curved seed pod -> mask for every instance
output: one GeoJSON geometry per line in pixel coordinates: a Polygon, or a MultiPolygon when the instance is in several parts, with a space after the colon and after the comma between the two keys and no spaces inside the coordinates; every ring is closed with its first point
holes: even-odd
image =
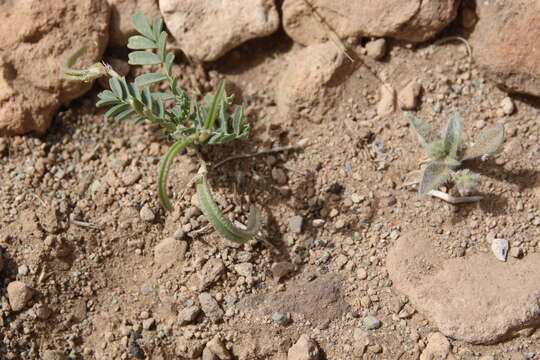
{"type": "Polygon", "coordinates": [[[240,244],[244,243],[256,235],[260,229],[261,225],[261,215],[260,210],[251,205],[246,231],[235,226],[222,214],[214,200],[209,190],[205,174],[201,174],[196,181],[196,187],[199,204],[201,210],[208,220],[220,235],[233,242],[240,244]]]}
{"type": "Polygon", "coordinates": [[[193,140],[189,137],[188,137],[173,144],[169,149],[163,158],[159,168],[158,185],[158,194],[159,200],[161,204],[165,209],[170,211],[175,210],[167,194],[167,180],[170,168],[175,155],[193,142],[193,140]]]}

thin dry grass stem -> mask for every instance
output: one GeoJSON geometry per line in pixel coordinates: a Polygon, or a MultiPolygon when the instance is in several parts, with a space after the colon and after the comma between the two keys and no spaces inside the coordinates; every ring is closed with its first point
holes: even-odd
{"type": "Polygon", "coordinates": [[[469,65],[471,62],[472,64],[472,48],[469,43],[465,38],[458,36],[450,36],[439,39],[433,44],[438,45],[445,44],[445,43],[453,41],[459,41],[463,43],[466,47],[468,54],[469,65]]]}
{"type": "Polygon", "coordinates": [[[69,222],[74,225],[81,227],[91,228],[93,229],[100,230],[102,229],[99,225],[92,223],[76,220],[73,213],[69,218],[69,222]]]}
{"type": "Polygon", "coordinates": [[[307,0],[304,0],[319,23],[322,26],[328,37],[336,46],[340,52],[344,55],[352,62],[355,60],[348,54],[347,48],[341,40],[335,31],[326,21],[313,5],[307,0]]]}
{"type": "Polygon", "coordinates": [[[254,153],[246,154],[241,154],[232,156],[224,159],[215,164],[213,167],[215,169],[221,166],[225,163],[229,161],[246,158],[253,157],[270,154],[288,151],[291,150],[295,150],[302,149],[310,145],[305,141],[301,141],[296,145],[294,145],[274,148],[254,153]]]}

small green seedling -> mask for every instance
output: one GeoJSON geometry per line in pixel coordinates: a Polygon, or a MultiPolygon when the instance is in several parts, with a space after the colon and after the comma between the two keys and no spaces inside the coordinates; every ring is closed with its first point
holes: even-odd
{"type": "Polygon", "coordinates": [[[502,144],[504,137],[504,127],[502,123],[495,127],[487,129],[480,133],[478,141],[463,151],[461,144],[462,118],[458,113],[454,113],[450,118],[443,133],[441,138],[434,136],[434,131],[419,118],[411,118],[410,122],[417,135],[420,142],[425,149],[430,159],[428,163],[423,169],[419,189],[420,194],[427,194],[435,190],[440,186],[450,180],[455,184],[459,193],[463,196],[467,196],[473,192],[477,185],[478,175],[467,169],[455,170],[462,165],[463,161],[494,153],[502,144]]]}
{"type": "MultiPolygon", "coordinates": [[[[225,80],[219,83],[215,94],[208,94],[204,97],[203,104],[192,103],[186,93],[178,85],[177,79],[173,74],[172,69],[175,57],[174,53],[166,50],[167,34],[163,29],[163,19],[155,19],[151,26],[143,13],[139,11],[132,16],[133,25],[140,35],[129,37],[127,48],[134,50],[128,56],[130,65],[161,65],[164,72],[156,72],[140,75],[133,82],[129,82],[107,64],[97,63],[84,70],[71,69],[77,59],[84,54],[84,47],[77,51],[61,69],[62,76],[67,79],[87,82],[108,75],[110,90],[105,90],[98,94],[99,100],[95,106],[111,106],[105,114],[105,118],[113,118],[117,122],[131,117],[135,124],[145,121],[160,124],[164,129],[166,135],[174,142],[160,163],[158,179],[158,196],[161,204],[166,210],[173,211],[173,206],[167,194],[167,181],[170,168],[175,155],[190,145],[196,147],[217,144],[223,144],[238,139],[245,139],[249,132],[249,126],[243,123],[243,107],[236,106],[231,116],[228,110],[232,103],[232,96],[228,96],[225,89],[225,80]],[[167,82],[170,92],[155,92],[150,89],[149,85],[163,81],[167,82]]],[[[198,199],[202,211],[212,225],[222,236],[236,243],[244,243],[258,233],[261,223],[261,216],[258,209],[251,207],[247,229],[241,229],[233,225],[221,212],[213,199],[208,186],[206,166],[201,159],[201,169],[193,181],[196,185],[198,199]]]]}

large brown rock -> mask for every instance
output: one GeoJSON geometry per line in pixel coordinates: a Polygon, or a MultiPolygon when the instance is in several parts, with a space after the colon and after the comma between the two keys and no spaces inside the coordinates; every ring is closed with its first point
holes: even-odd
{"type": "Polygon", "coordinates": [[[387,260],[387,269],[396,289],[407,296],[414,307],[423,314],[445,335],[452,338],[476,344],[490,344],[516,335],[520,330],[537,326],[540,321],[540,271],[540,254],[529,254],[522,259],[509,258],[507,262],[502,262],[496,259],[491,252],[473,254],[458,258],[445,258],[436,248],[437,236],[425,230],[419,230],[401,236],[389,253],[387,260]]]}
{"type": "Polygon", "coordinates": [[[304,0],[285,0],[283,7],[283,25],[286,32],[294,41],[306,45],[328,41],[328,32],[317,16],[313,14],[313,7],[340,38],[355,37],[389,37],[414,42],[422,42],[432,38],[449,24],[456,17],[459,0],[364,0],[360,1],[340,0],[331,1],[321,0],[310,0],[309,4],[304,0]]]}
{"type": "Polygon", "coordinates": [[[179,47],[190,57],[200,61],[214,61],[230,50],[248,40],[269,35],[276,31],[279,26],[279,16],[273,0],[230,0],[226,1],[206,0],[159,0],[159,6],[169,30],[176,40],[179,47]]]}
{"type": "Polygon", "coordinates": [[[19,1],[15,0],[8,0],[0,3],[0,9],[4,17],[0,25],[0,111],[0,136],[21,134],[33,131],[40,134],[47,130],[60,105],[80,96],[90,89],[90,85],[61,79],[59,75],[59,66],[82,44],[86,44],[88,48],[86,55],[78,62],[77,66],[87,66],[101,59],[108,40],[109,7],[106,0],[79,0],[75,1],[61,0],[50,1],[36,0],[19,1]]]}
{"type": "Polygon", "coordinates": [[[502,2],[492,1],[476,1],[476,8],[478,20],[469,40],[473,50],[474,60],[484,70],[486,77],[510,91],[540,96],[540,47],[537,40],[540,36],[540,2],[536,0],[515,0],[502,2]]]}
{"type": "Polygon", "coordinates": [[[109,45],[116,47],[125,48],[129,37],[137,34],[136,30],[133,27],[131,19],[134,12],[138,10],[142,11],[150,21],[161,16],[158,6],[157,0],[107,0],[111,8],[110,33],[109,45]]]}

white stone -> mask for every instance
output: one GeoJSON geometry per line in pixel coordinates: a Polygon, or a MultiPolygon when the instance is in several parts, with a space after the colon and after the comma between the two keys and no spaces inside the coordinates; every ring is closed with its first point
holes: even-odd
{"type": "Polygon", "coordinates": [[[501,261],[505,262],[507,259],[509,244],[507,240],[503,239],[493,239],[492,243],[491,248],[496,258],[501,261]]]}

